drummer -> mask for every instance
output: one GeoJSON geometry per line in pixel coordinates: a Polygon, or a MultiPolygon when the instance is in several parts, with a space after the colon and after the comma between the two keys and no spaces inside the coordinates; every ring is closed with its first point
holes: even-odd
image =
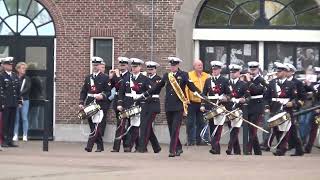
{"type": "Polygon", "coordinates": [[[97,144],[97,148],[96,152],[100,152],[104,151],[103,139],[102,139],[106,125],[106,121],[107,113],[110,103],[107,99],[111,93],[109,83],[109,77],[103,73],[100,72],[100,66],[104,65],[103,59],[99,57],[91,57],[92,69],[93,73],[86,76],[80,93],[80,97],[79,108],[84,110],[84,105],[88,105],[94,101],[95,101],[100,105],[103,112],[103,117],[101,122],[97,126],[92,122],[92,118],[89,118],[88,121],[91,131],[93,135],[90,134],[87,145],[84,151],[91,152],[95,142],[97,144]]]}
{"type": "MultiPolygon", "coordinates": [[[[230,64],[229,67],[230,75],[229,86],[231,94],[230,93],[230,98],[226,106],[227,110],[232,111],[236,109],[242,110],[243,112],[243,105],[248,99],[249,94],[248,90],[248,86],[246,82],[239,79],[240,75],[240,71],[242,70],[242,67],[236,64],[230,64]]],[[[232,153],[232,148],[235,155],[240,155],[241,151],[239,141],[239,137],[238,137],[241,125],[243,121],[239,118],[235,118],[231,115],[228,115],[228,125],[230,129],[231,127],[230,135],[230,139],[228,144],[228,148],[226,151],[227,155],[231,155],[232,153]]],[[[243,115],[240,113],[236,113],[236,112],[233,114],[241,116],[243,115]]],[[[241,111],[236,111],[239,112],[241,111]]]]}
{"type": "MultiPolygon", "coordinates": [[[[118,98],[117,110],[121,112],[130,108],[136,105],[140,105],[143,111],[145,103],[143,99],[136,104],[135,100],[141,98],[143,92],[147,91],[151,86],[149,78],[145,76],[141,73],[141,66],[145,63],[141,59],[135,58],[130,58],[131,66],[131,74],[124,77],[121,83],[119,91],[118,98]]],[[[134,125],[129,129],[127,130],[128,136],[131,138],[126,138],[124,152],[131,152],[134,143],[136,143],[136,151],[137,149],[139,132],[140,120],[140,116],[136,116],[129,119],[132,124],[134,120],[134,125]]]]}
{"type": "MultiPolygon", "coordinates": [[[[265,96],[267,103],[265,112],[269,112],[273,115],[284,111],[288,113],[292,116],[293,111],[296,105],[297,90],[295,85],[293,82],[286,79],[287,73],[291,69],[281,63],[274,63],[277,70],[276,79],[271,80],[267,89],[265,96]]],[[[284,133],[286,133],[281,141],[278,146],[277,151],[273,153],[276,156],[284,156],[287,150],[288,142],[288,133],[287,133],[289,126],[283,127],[277,126],[273,128],[273,132],[276,137],[280,137],[284,133]]],[[[272,137],[269,144],[272,144],[272,137]]]]}
{"type": "MultiPolygon", "coordinates": [[[[304,87],[303,82],[294,77],[294,75],[297,70],[292,64],[288,63],[284,63],[289,69],[289,71],[287,73],[287,79],[288,81],[292,81],[295,85],[297,89],[297,99],[295,107],[295,110],[298,111],[304,104],[306,93],[306,91],[304,87]]],[[[292,117],[291,122],[292,120],[292,125],[290,129],[289,138],[288,145],[289,143],[289,149],[294,148],[295,148],[295,153],[290,156],[301,156],[304,154],[303,151],[301,138],[299,135],[298,130],[299,132],[299,127],[298,122],[294,121],[296,117],[292,117]]]]}
{"type": "MultiPolygon", "coordinates": [[[[203,92],[202,94],[206,96],[210,99],[211,102],[220,104],[221,105],[226,103],[230,94],[229,84],[228,79],[227,79],[221,75],[221,71],[224,65],[222,62],[218,61],[211,61],[212,71],[212,76],[206,80],[204,85],[203,92]]],[[[221,115],[209,121],[210,130],[211,138],[211,148],[209,152],[212,154],[220,154],[220,140],[223,127],[224,121],[223,115],[221,115]]],[[[213,105],[209,105],[203,101],[202,101],[200,109],[202,112],[209,111],[215,108],[213,105]]]]}

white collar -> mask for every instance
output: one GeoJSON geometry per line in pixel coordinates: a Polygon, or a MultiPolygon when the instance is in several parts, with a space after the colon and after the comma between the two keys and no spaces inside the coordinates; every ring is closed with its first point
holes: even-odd
{"type": "Polygon", "coordinates": [[[258,73],[254,78],[253,76],[253,80],[254,80],[260,76],[258,73]]]}
{"type": "Polygon", "coordinates": [[[12,75],[12,71],[5,71],[7,74],[11,76],[12,75]]]}
{"type": "Polygon", "coordinates": [[[286,78],[282,79],[279,79],[279,81],[282,85],[286,80],[286,78]]]}
{"type": "Polygon", "coordinates": [[[215,79],[219,79],[220,75],[220,74],[217,76],[211,76],[215,79]]]}
{"type": "Polygon", "coordinates": [[[139,76],[140,74],[140,72],[136,74],[133,74],[132,72],[132,76],[135,77],[136,80],[139,76]]]}
{"type": "Polygon", "coordinates": [[[151,79],[156,76],[156,72],[154,75],[150,76],[149,77],[148,75],[149,79],[151,79]]]}
{"type": "Polygon", "coordinates": [[[127,69],[125,72],[121,73],[122,76],[128,72],[127,69]]]}
{"type": "Polygon", "coordinates": [[[289,81],[292,81],[293,80],[293,76],[290,77],[286,79],[289,81]]]}
{"type": "Polygon", "coordinates": [[[239,78],[235,78],[237,79],[231,79],[231,81],[234,85],[235,84],[238,82],[239,78]]]}
{"type": "Polygon", "coordinates": [[[100,71],[96,73],[93,73],[94,78],[95,77],[99,75],[100,73],[100,71]]]}

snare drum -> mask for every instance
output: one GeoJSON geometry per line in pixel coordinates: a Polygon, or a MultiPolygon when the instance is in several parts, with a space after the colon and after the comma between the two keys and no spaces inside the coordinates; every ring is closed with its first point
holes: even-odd
{"type": "Polygon", "coordinates": [[[224,106],[220,106],[204,114],[204,120],[207,121],[216,117],[221,114],[225,112],[225,110],[226,110],[224,106]]]}
{"type": "Polygon", "coordinates": [[[268,127],[272,128],[276,126],[278,126],[282,124],[287,121],[290,121],[291,119],[290,114],[286,112],[283,112],[279,113],[272,117],[268,120],[267,119],[268,127]]]}
{"type": "Polygon", "coordinates": [[[81,119],[86,119],[91,117],[97,113],[101,109],[100,105],[95,103],[96,102],[94,102],[90,104],[83,109],[78,112],[78,118],[81,119]]]}
{"type": "Polygon", "coordinates": [[[140,114],[141,110],[141,107],[139,106],[134,106],[130,108],[125,110],[122,112],[120,112],[119,118],[121,119],[128,118],[132,116],[134,116],[140,114]]]}

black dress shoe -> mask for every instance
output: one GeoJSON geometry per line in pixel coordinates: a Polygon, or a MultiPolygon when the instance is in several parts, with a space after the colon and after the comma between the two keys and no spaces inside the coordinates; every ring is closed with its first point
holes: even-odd
{"type": "Polygon", "coordinates": [[[18,147],[18,145],[11,143],[7,145],[9,146],[7,147],[18,147]]]}
{"type": "Polygon", "coordinates": [[[100,149],[98,149],[94,152],[102,152],[104,150],[100,149]]]}
{"type": "Polygon", "coordinates": [[[7,148],[5,147],[9,147],[9,145],[7,144],[3,144],[0,146],[7,148]]]}
{"type": "Polygon", "coordinates": [[[244,155],[252,155],[252,152],[247,152],[245,153],[244,151],[244,155]]]}
{"type": "Polygon", "coordinates": [[[254,155],[262,155],[262,154],[261,150],[260,152],[254,153],[254,155]]]}
{"type": "Polygon", "coordinates": [[[175,154],[173,153],[169,153],[168,157],[175,157],[175,154]]]}
{"type": "Polygon", "coordinates": [[[270,150],[270,148],[265,146],[261,146],[261,150],[263,150],[269,152],[270,150]]]}
{"type": "Polygon", "coordinates": [[[232,155],[230,150],[226,150],[226,154],[228,155],[232,155]]]}
{"type": "Polygon", "coordinates": [[[119,152],[119,150],[116,150],[114,149],[109,152],[119,152]]]}
{"type": "Polygon", "coordinates": [[[154,153],[159,153],[161,150],[161,148],[154,150],[154,153]]]}
{"type": "Polygon", "coordinates": [[[85,151],[90,152],[93,150],[86,147],[85,150],[85,151]]]}
{"type": "Polygon", "coordinates": [[[180,156],[183,152],[183,150],[181,149],[179,150],[177,150],[176,155],[176,156],[180,156]]]}
{"type": "Polygon", "coordinates": [[[286,153],[279,151],[277,151],[272,154],[275,156],[284,156],[285,154],[286,153]]]}
{"type": "Polygon", "coordinates": [[[298,152],[300,153],[294,152],[296,153],[289,155],[292,156],[303,156],[305,154],[302,152],[298,152]]]}
{"type": "Polygon", "coordinates": [[[221,153],[214,150],[215,149],[211,149],[208,151],[212,154],[219,154],[221,153]]]}

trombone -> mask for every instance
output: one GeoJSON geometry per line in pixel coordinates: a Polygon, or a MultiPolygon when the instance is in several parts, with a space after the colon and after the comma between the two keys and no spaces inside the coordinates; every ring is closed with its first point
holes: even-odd
{"type": "MultiPolygon", "coordinates": [[[[225,110],[227,113],[239,118],[245,122],[253,126],[266,133],[270,133],[268,131],[262,128],[261,127],[254,124],[240,116],[240,117],[237,115],[233,113],[235,112],[231,111],[225,110]]],[[[219,107],[220,106],[212,102],[206,97],[204,97],[197,93],[194,94],[199,97],[201,99],[209,103],[215,107],[219,107]]]]}

